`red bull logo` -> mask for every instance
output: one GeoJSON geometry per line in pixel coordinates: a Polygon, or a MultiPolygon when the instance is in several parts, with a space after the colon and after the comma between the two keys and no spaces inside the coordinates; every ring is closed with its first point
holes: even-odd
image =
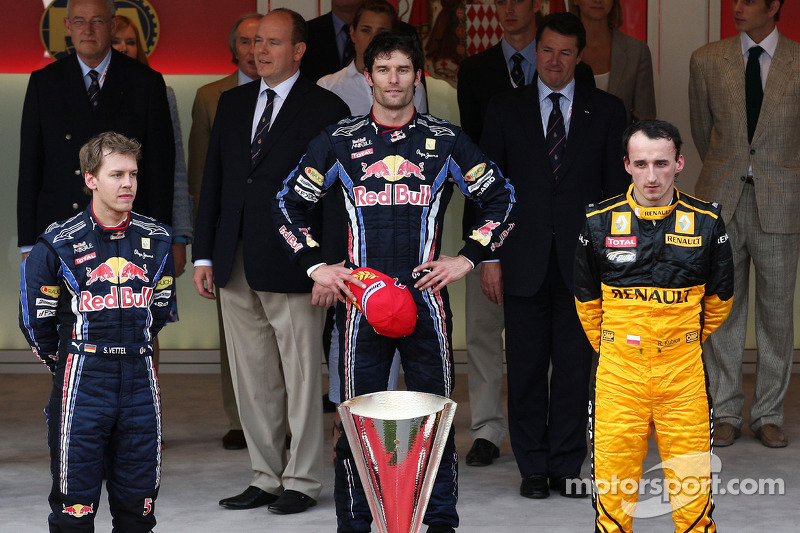
{"type": "Polygon", "coordinates": [[[88,291],[82,291],[80,295],[80,301],[79,308],[80,312],[92,312],[118,308],[147,308],[151,302],[154,290],[150,287],[144,287],[141,291],[136,292],[130,287],[123,287],[111,286],[110,293],[104,296],[100,295],[96,295],[88,291]]]}
{"type": "Polygon", "coordinates": [[[294,234],[284,226],[280,226],[279,231],[280,235],[283,236],[286,241],[292,249],[296,252],[302,249],[302,244],[300,244],[294,234]]]}
{"type": "Polygon", "coordinates": [[[93,504],[87,506],[80,504],[75,504],[70,506],[66,506],[62,504],[63,509],[62,513],[68,514],[74,517],[80,518],[89,514],[93,514],[93,504]]]}
{"type": "Polygon", "coordinates": [[[143,282],[149,282],[147,275],[147,265],[141,267],[121,257],[113,257],[94,268],[86,267],[86,273],[87,277],[86,284],[87,286],[99,281],[106,281],[112,283],[123,283],[132,279],[138,279],[143,282]]]}
{"type": "Polygon", "coordinates": [[[363,186],[355,187],[353,190],[357,207],[365,207],[377,205],[403,205],[408,204],[420,206],[426,206],[430,204],[431,198],[431,188],[427,185],[421,185],[419,191],[413,191],[407,185],[399,184],[396,185],[386,184],[383,191],[369,191],[363,186]]]}
{"type": "Polygon", "coordinates": [[[477,229],[473,231],[470,237],[484,246],[487,246],[491,240],[493,230],[501,224],[497,222],[487,221],[484,225],[477,229]]]}
{"type": "Polygon", "coordinates": [[[424,181],[423,169],[424,171],[424,162],[420,162],[419,165],[415,164],[401,156],[396,155],[392,155],[384,158],[369,165],[362,162],[362,172],[364,173],[361,179],[362,181],[372,177],[382,178],[392,182],[408,177],[413,176],[424,181]]]}

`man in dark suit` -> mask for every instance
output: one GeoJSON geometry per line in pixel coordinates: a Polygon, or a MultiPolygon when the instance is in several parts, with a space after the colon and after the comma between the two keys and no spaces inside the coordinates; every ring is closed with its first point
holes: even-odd
{"type": "Polygon", "coordinates": [[[576,311],[572,287],[575,244],[584,220],[584,205],[624,192],[629,181],[622,162],[621,139],[626,122],[624,107],[619,98],[575,82],[574,74],[585,45],[585,31],[578,18],[566,12],[545,16],[536,35],[537,75],[535,83],[490,100],[480,146],[514,184],[520,209],[517,226],[500,251],[496,284],[503,297],[505,315],[509,425],[512,448],[522,476],[521,495],[532,498],[547,498],[551,487],[566,496],[586,496],[586,484],[573,485],[586,454],[586,432],[589,380],[593,351],[582,331],[576,311]],[[552,375],[548,384],[548,369],[552,364],[552,375]]]}
{"type": "MultiPolygon", "coordinates": [[[[364,0],[332,0],[330,12],[308,21],[309,40],[306,53],[304,57],[301,69],[303,74],[315,82],[323,76],[336,72],[347,66],[355,57],[354,46],[349,34],[349,27],[364,0]]],[[[397,30],[402,33],[414,36],[419,44],[419,39],[416,29],[406,22],[400,21],[397,30]]],[[[425,80],[423,75],[422,82],[424,87],[425,80]]]]}
{"type": "MultiPolygon", "coordinates": [[[[495,263],[487,261],[466,276],[465,312],[471,422],[470,430],[473,444],[466,456],[466,464],[472,466],[487,466],[499,455],[499,448],[508,431],[502,400],[503,364],[503,321],[502,288],[495,263]]],[[[503,39],[496,45],[463,61],[458,72],[458,98],[461,127],[476,143],[480,141],[487,107],[491,98],[499,93],[530,84],[534,79],[536,72],[536,15],[540,6],[540,0],[520,0],[508,2],[495,1],[497,19],[504,30],[503,39]]],[[[475,203],[465,202],[462,224],[466,237],[474,224],[478,215],[475,203]]],[[[594,88],[594,80],[590,66],[580,62],[576,68],[576,80],[594,88]]]]}
{"type": "Polygon", "coordinates": [[[111,49],[111,36],[116,26],[114,1],[108,0],[70,0],[64,22],[76,53],[31,74],[22,114],[17,210],[19,247],[25,254],[49,224],[79,214],[91,199],[84,193],[78,157],[80,147],[96,134],[106,131],[114,131],[141,142],[143,149],[139,165],[138,188],[133,210],[165,222],[171,222],[174,173],[174,142],[165,84],[159,73],[111,49]]]}
{"type": "MultiPolygon", "coordinates": [[[[214,300],[214,284],[220,287],[220,299],[233,382],[254,476],[244,493],[220,501],[220,505],[232,509],[249,509],[269,504],[269,510],[281,514],[301,512],[315,504],[322,487],[323,447],[321,392],[322,308],[314,304],[332,304],[336,296],[329,290],[314,285],[304,270],[292,264],[281,248],[280,237],[272,229],[269,206],[309,143],[324,127],[348,115],[349,109],[339,98],[299,75],[300,62],[306,47],[306,24],[300,15],[288,9],[277,9],[262,18],[256,33],[256,65],[261,80],[234,88],[220,96],[208,151],[201,191],[194,247],[194,283],[201,296],[214,300]],[[289,453],[284,449],[287,426],[292,436],[289,453]]],[[[310,227],[319,228],[321,214],[318,208],[313,209],[310,227]]],[[[334,229],[345,226],[329,220],[326,213],[326,225],[334,229]]],[[[329,242],[326,234],[319,241],[329,242]]]]}

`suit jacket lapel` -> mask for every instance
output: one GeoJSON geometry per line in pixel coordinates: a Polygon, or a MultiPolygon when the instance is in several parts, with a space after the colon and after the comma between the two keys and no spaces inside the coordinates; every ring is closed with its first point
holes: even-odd
{"type": "Polygon", "coordinates": [[[509,89],[513,88],[501,43],[499,43],[490,49],[491,56],[487,58],[487,71],[485,74],[485,80],[494,80],[498,88],[509,89]]]}
{"type": "Polygon", "coordinates": [[[66,63],[64,66],[69,74],[63,78],[69,80],[68,85],[64,89],[63,97],[65,112],[73,116],[70,124],[86,124],[92,120],[92,114],[89,103],[88,95],[77,56],[73,54],[66,59],[60,60],[66,63]]]}
{"type": "Polygon", "coordinates": [[[120,64],[123,60],[121,55],[112,49],[112,55],[104,83],[99,95],[98,111],[112,123],[114,122],[114,117],[118,116],[119,110],[124,101],[124,89],[126,86],[126,81],[127,73],[124,67],[120,64]]]}
{"type": "Polygon", "coordinates": [[[785,43],[783,42],[786,38],[780,35],[778,45],[774,56],[771,63],[765,87],[763,99],[757,126],[753,136],[753,143],[761,135],[763,135],[765,128],[775,113],[779,111],[779,103],[793,74],[793,59],[785,43]]]}
{"type": "MultiPolygon", "coordinates": [[[[305,94],[309,91],[309,83],[303,76],[299,76],[282,105],[277,116],[273,116],[271,125],[264,142],[266,146],[261,151],[257,157],[256,162],[253,168],[257,167],[271,150],[277,139],[285,133],[294,121],[294,117],[302,107],[305,94]]],[[[256,112],[254,107],[251,116],[256,112]]]]}
{"type": "Polygon", "coordinates": [[[585,137],[593,131],[590,124],[592,117],[592,111],[590,104],[589,90],[576,83],[570,121],[570,126],[563,157],[562,181],[569,176],[569,171],[579,150],[585,141],[585,137]]]}
{"type": "MultiPolygon", "coordinates": [[[[721,90],[729,93],[739,115],[739,119],[745,126],[744,130],[746,133],[747,116],[746,107],[745,84],[745,76],[743,58],[741,51],[741,42],[739,36],[728,40],[729,46],[723,51],[723,69],[726,83],[721,90]]],[[[723,98],[725,95],[713,94],[712,97],[717,98],[723,98]]]]}
{"type": "MultiPolygon", "coordinates": [[[[244,97],[240,101],[238,105],[238,113],[242,118],[237,127],[232,140],[234,146],[241,147],[242,152],[241,157],[248,162],[248,166],[250,173],[255,169],[256,165],[250,165],[250,148],[252,140],[252,127],[258,98],[260,90],[260,81],[254,81],[244,86],[247,90],[244,97]]],[[[263,155],[263,149],[260,155],[263,155]]]]}
{"type": "Polygon", "coordinates": [[[538,81],[538,77],[536,74],[532,83],[520,90],[525,92],[525,98],[522,98],[524,108],[520,110],[520,116],[523,120],[523,127],[525,131],[524,139],[532,139],[533,145],[529,147],[522,147],[523,149],[530,148],[533,154],[532,160],[538,161],[540,168],[540,172],[544,175],[552,178],[552,169],[549,160],[548,152],[542,125],[542,116],[539,102],[538,81]],[[529,117],[528,121],[524,117],[529,117]]]}

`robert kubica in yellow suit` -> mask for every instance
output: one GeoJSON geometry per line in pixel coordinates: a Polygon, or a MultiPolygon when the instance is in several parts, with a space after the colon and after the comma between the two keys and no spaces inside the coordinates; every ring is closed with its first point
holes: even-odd
{"type": "Polygon", "coordinates": [[[684,168],[680,135],[674,126],[664,121],[643,121],[630,126],[623,136],[624,162],[633,182],[627,193],[587,207],[587,221],[577,247],[575,274],[576,304],[585,332],[599,355],[594,397],[590,404],[590,427],[596,532],[631,532],[648,438],[653,428],[661,457],[676,531],[716,532],[712,514],[711,479],[712,409],[702,357],[702,343],[726,319],[732,303],[733,285],[732,255],[719,205],[705,202],[679,192],[674,186],[675,176],[684,168]]]}

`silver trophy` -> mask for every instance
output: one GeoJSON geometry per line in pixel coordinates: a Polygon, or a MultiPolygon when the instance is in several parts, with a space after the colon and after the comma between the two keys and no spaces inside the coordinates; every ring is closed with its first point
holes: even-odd
{"type": "Polygon", "coordinates": [[[338,408],[377,531],[381,533],[419,533],[455,412],[457,404],[448,398],[432,394],[406,391],[384,391],[356,397],[342,403],[338,408]]]}

